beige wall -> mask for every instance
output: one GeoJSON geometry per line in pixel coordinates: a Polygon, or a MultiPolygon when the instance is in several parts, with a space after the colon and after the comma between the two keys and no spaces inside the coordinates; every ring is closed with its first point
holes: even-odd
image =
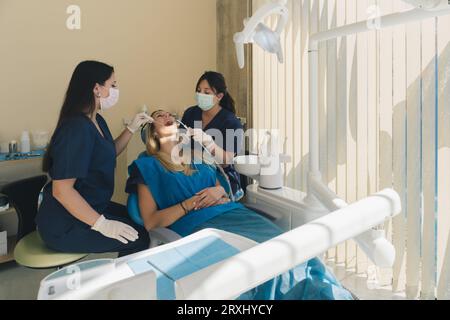
{"type": "MultiPolygon", "coordinates": [[[[216,68],[216,0],[134,0],[130,1],[108,0],[46,0],[40,1],[18,0],[0,0],[0,143],[19,138],[22,130],[53,130],[65,91],[72,72],[77,63],[86,59],[96,59],[114,65],[121,92],[120,104],[105,115],[113,135],[117,136],[122,131],[122,118],[130,118],[145,103],[153,110],[157,106],[163,106],[168,110],[181,112],[188,106],[194,104],[194,87],[196,81],[203,71],[216,68]],[[66,28],[67,7],[72,4],[80,5],[82,21],[81,30],[71,31],[66,28]]],[[[125,202],[124,186],[127,166],[144,147],[136,136],[130,145],[127,153],[120,157],[117,170],[117,183],[115,200],[125,202]]]]}

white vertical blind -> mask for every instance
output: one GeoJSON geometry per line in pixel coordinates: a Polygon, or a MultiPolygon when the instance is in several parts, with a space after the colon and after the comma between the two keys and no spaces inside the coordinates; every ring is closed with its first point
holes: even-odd
{"type": "MultiPolygon", "coordinates": [[[[393,101],[394,105],[393,124],[393,185],[395,190],[399,193],[402,204],[403,212],[393,220],[393,243],[396,250],[396,259],[393,270],[393,287],[394,291],[405,291],[406,245],[406,175],[407,171],[405,147],[406,143],[406,93],[407,89],[406,82],[406,25],[393,27],[394,39],[393,62],[393,101]]],[[[403,3],[399,1],[395,1],[395,12],[404,9],[403,3]]]]}
{"type": "MultiPolygon", "coordinates": [[[[304,66],[308,66],[308,46],[310,31],[310,14],[318,14],[311,9],[311,3],[317,2],[314,0],[301,0],[302,4],[300,16],[301,22],[301,30],[298,30],[301,38],[300,52],[301,56],[301,64],[297,66],[301,78],[298,80],[302,88],[300,99],[301,99],[301,129],[300,136],[295,136],[301,138],[301,157],[299,157],[299,163],[296,177],[300,177],[299,181],[296,180],[296,187],[300,187],[304,190],[306,186],[307,175],[303,173],[308,166],[309,142],[309,74],[308,72],[309,68],[304,66]]],[[[294,86],[294,91],[298,92],[297,86],[294,86]]],[[[294,56],[294,59],[298,59],[298,56],[294,56]]],[[[317,31],[317,27],[313,30],[317,31]]]]}
{"type": "Polygon", "coordinates": [[[437,173],[438,185],[437,224],[438,222],[437,247],[437,261],[438,275],[440,275],[444,262],[446,250],[446,242],[449,238],[450,228],[450,135],[450,40],[450,17],[438,18],[437,32],[438,82],[437,88],[438,108],[438,168],[437,173]]]}
{"type": "MultiPolygon", "coordinates": [[[[337,146],[336,153],[337,159],[337,187],[336,192],[341,198],[346,199],[347,197],[347,185],[346,181],[347,163],[347,139],[346,134],[347,126],[346,122],[347,114],[346,110],[347,106],[347,76],[347,43],[345,38],[337,38],[337,45],[338,64],[337,69],[337,117],[336,115],[337,129],[336,140],[337,146]]],[[[346,24],[346,5],[345,1],[337,0],[337,27],[341,26],[346,24]]],[[[346,243],[337,246],[337,253],[336,262],[341,263],[345,262],[346,247],[346,243]]]]}
{"type": "MultiPolygon", "coordinates": [[[[378,151],[378,171],[379,175],[378,184],[378,191],[392,186],[393,172],[392,174],[393,144],[392,142],[393,138],[393,77],[393,29],[389,28],[379,31],[379,62],[380,60],[378,83],[379,90],[378,95],[378,142],[379,146],[378,151]]],[[[393,5],[395,1],[389,0],[379,0],[378,5],[382,14],[388,14],[393,13],[394,9],[393,5]]],[[[386,284],[390,282],[392,277],[388,270],[380,270],[379,277],[380,284],[386,284]]],[[[392,239],[390,220],[385,225],[387,239],[392,239]]]]}
{"type": "Polygon", "coordinates": [[[436,109],[437,105],[436,92],[436,50],[437,40],[436,36],[429,35],[436,35],[437,19],[430,19],[422,22],[422,33],[421,37],[422,45],[422,139],[427,142],[422,144],[423,163],[422,168],[423,190],[423,228],[422,255],[422,266],[421,270],[422,280],[422,286],[421,295],[423,299],[434,299],[436,287],[436,230],[436,207],[435,203],[436,187],[436,142],[437,138],[436,133],[436,109]]]}
{"type": "MultiPolygon", "coordinates": [[[[359,110],[356,114],[357,118],[355,123],[357,128],[357,154],[356,158],[357,164],[356,176],[357,182],[357,188],[355,198],[358,199],[365,198],[368,194],[368,159],[367,155],[368,149],[368,85],[367,77],[368,71],[368,39],[367,35],[357,35],[357,45],[355,57],[357,58],[357,81],[358,87],[356,108],[359,110]]],[[[362,250],[358,246],[357,251],[357,264],[356,269],[357,273],[364,273],[367,269],[367,258],[362,250]]],[[[369,5],[369,0],[359,0],[357,3],[357,20],[359,21],[367,19],[367,9],[369,5]]]]}
{"type": "MultiPolygon", "coordinates": [[[[336,192],[337,184],[337,139],[336,141],[337,125],[336,121],[337,115],[337,39],[333,39],[326,42],[327,47],[326,76],[327,81],[326,86],[327,90],[326,97],[327,119],[326,117],[327,140],[327,173],[326,180],[330,189],[336,192]]],[[[337,27],[337,9],[336,0],[328,0],[327,19],[327,24],[328,30],[337,27]]],[[[336,259],[336,249],[330,249],[327,258],[330,259],[336,259]]],[[[322,15],[320,20],[326,20],[322,15]]]]}
{"type": "MultiPolygon", "coordinates": [[[[392,283],[395,291],[406,291],[409,298],[431,299],[435,297],[437,281],[444,261],[450,223],[450,84],[450,16],[388,29],[340,38],[322,43],[319,48],[319,62],[320,168],[325,182],[343,198],[353,202],[386,187],[392,187],[400,194],[403,205],[403,213],[385,226],[388,238],[392,240],[397,250],[397,258],[393,270],[380,270],[378,277],[382,284],[392,283]]],[[[293,156],[293,162],[285,167],[285,182],[287,186],[305,190],[308,164],[309,142],[309,127],[308,40],[312,33],[367,19],[378,10],[382,15],[411,9],[400,0],[289,0],[290,21],[282,36],[282,45],[285,51],[285,64],[279,65],[275,56],[266,54],[255,46],[253,53],[254,98],[253,121],[255,129],[277,129],[288,139],[284,150],[293,156]],[[317,26],[312,24],[314,14],[319,17],[317,26]]],[[[345,265],[347,269],[366,274],[371,264],[352,240],[328,252],[327,257],[345,265]]],[[[253,0],[255,10],[267,0],[253,0]]],[[[274,27],[277,19],[269,18],[267,23],[274,27]]]]}
{"type": "MultiPolygon", "coordinates": [[[[357,120],[358,114],[357,110],[358,100],[358,79],[357,50],[356,46],[357,34],[346,37],[347,47],[347,81],[346,85],[347,89],[346,122],[347,153],[346,192],[346,198],[347,202],[352,203],[356,201],[357,187],[357,180],[356,176],[357,170],[357,120]]],[[[347,269],[356,269],[356,244],[352,239],[346,242],[346,265],[347,269]]],[[[357,18],[357,1],[350,0],[346,0],[346,24],[351,24],[356,22],[357,18]]]]}
{"type": "Polygon", "coordinates": [[[421,186],[421,155],[420,144],[421,134],[420,130],[421,126],[421,80],[420,76],[421,70],[421,23],[417,22],[408,25],[406,30],[407,56],[407,143],[407,253],[406,275],[407,279],[406,292],[408,298],[417,298],[419,287],[420,257],[420,244],[421,186]]]}

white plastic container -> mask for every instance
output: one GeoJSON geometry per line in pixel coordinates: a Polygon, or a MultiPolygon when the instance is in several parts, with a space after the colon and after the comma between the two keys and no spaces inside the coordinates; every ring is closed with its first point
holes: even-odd
{"type": "Polygon", "coordinates": [[[30,136],[28,131],[24,131],[22,134],[21,139],[21,144],[20,149],[22,153],[29,153],[31,150],[30,140],[30,136]]]}

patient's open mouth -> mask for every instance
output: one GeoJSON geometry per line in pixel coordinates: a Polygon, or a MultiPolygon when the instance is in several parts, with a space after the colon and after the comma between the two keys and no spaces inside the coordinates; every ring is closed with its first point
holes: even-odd
{"type": "Polygon", "coordinates": [[[164,124],[166,125],[164,126],[168,127],[174,125],[175,122],[171,120],[170,120],[164,124]]]}

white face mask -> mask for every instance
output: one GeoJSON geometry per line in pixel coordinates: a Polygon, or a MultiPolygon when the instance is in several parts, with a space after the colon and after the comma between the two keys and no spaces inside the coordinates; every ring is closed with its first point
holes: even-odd
{"type": "Polygon", "coordinates": [[[111,108],[115,105],[116,105],[119,99],[119,90],[115,88],[110,88],[109,91],[109,96],[106,98],[100,98],[100,104],[101,110],[106,110],[111,108]]]}
{"type": "Polygon", "coordinates": [[[200,108],[204,111],[208,111],[212,109],[215,105],[214,100],[214,95],[209,95],[198,93],[197,94],[197,101],[199,108],[200,108]]]}

